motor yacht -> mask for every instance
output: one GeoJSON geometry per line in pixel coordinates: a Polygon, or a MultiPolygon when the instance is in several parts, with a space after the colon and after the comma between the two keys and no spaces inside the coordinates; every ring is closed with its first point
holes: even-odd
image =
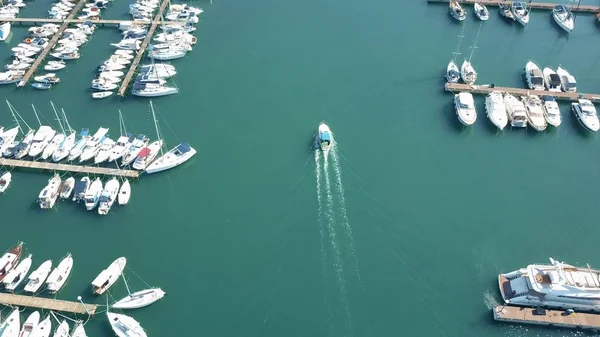
{"type": "Polygon", "coordinates": [[[55,71],[63,69],[66,67],[66,63],[64,61],[60,60],[58,61],[48,61],[47,65],[44,66],[44,70],[49,71],[55,71]]]}
{"type": "Polygon", "coordinates": [[[465,59],[461,67],[461,77],[465,83],[469,84],[470,85],[474,84],[477,78],[477,73],[470,62],[466,60],[465,59]]]}
{"type": "Polygon", "coordinates": [[[486,96],[485,103],[485,107],[488,119],[500,130],[503,130],[506,126],[508,122],[508,117],[504,100],[502,93],[498,91],[494,91],[486,96]]]}
{"type": "Polygon", "coordinates": [[[92,290],[95,295],[101,295],[107,291],[120,277],[126,265],[127,261],[125,257],[120,257],[111,263],[111,264],[108,268],[103,270],[92,282],[92,290]]]}
{"type": "Polygon", "coordinates": [[[547,122],[544,116],[541,99],[537,96],[533,95],[528,95],[521,98],[526,108],[526,112],[527,118],[529,125],[533,127],[537,131],[544,131],[547,127],[547,122]]]}
{"type": "Polygon", "coordinates": [[[560,111],[559,106],[554,97],[549,96],[545,96],[541,99],[543,99],[543,104],[544,116],[549,125],[556,127],[560,126],[562,120],[560,111]]]}
{"type": "Polygon", "coordinates": [[[39,324],[40,318],[40,314],[38,311],[34,311],[34,312],[30,314],[24,323],[22,328],[20,332],[18,333],[18,337],[30,337],[35,327],[39,324]]]}
{"type": "Polygon", "coordinates": [[[475,123],[477,116],[474,103],[473,97],[471,93],[463,92],[454,95],[454,103],[457,117],[462,124],[466,126],[469,126],[475,123]]]}
{"type": "Polygon", "coordinates": [[[110,129],[101,127],[98,130],[91,139],[86,142],[85,146],[82,150],[79,160],[82,162],[86,161],[94,157],[98,152],[102,143],[106,138],[107,133],[110,129]]]}
{"type": "Polygon", "coordinates": [[[31,145],[28,152],[29,156],[34,157],[34,158],[40,155],[48,144],[49,144],[57,132],[49,126],[41,126],[36,132],[32,140],[31,145]]]}
{"type": "Polygon", "coordinates": [[[600,123],[594,104],[590,100],[584,99],[579,99],[577,103],[572,103],[571,108],[577,119],[583,127],[592,132],[597,132],[600,128],[600,123]]]}
{"type": "Polygon", "coordinates": [[[445,76],[447,82],[452,83],[456,83],[459,81],[460,77],[460,72],[458,67],[454,61],[455,60],[451,60],[447,66],[447,70],[445,76]]]}
{"type": "Polygon", "coordinates": [[[513,15],[517,22],[518,22],[524,26],[528,25],[529,19],[529,11],[527,7],[524,2],[516,1],[514,1],[511,6],[511,10],[513,15]]]}
{"type": "Polygon", "coordinates": [[[25,286],[23,291],[31,293],[36,293],[44,283],[44,282],[50,273],[52,269],[52,260],[47,260],[40,265],[28,278],[28,282],[25,286]]]}
{"type": "Polygon", "coordinates": [[[504,93],[504,102],[506,107],[508,118],[510,122],[512,127],[526,127],[528,122],[526,110],[525,106],[522,101],[519,100],[515,97],[508,93],[504,93]]]}
{"type": "Polygon", "coordinates": [[[487,21],[489,18],[489,12],[486,6],[482,4],[478,3],[474,3],[474,12],[477,17],[481,20],[483,21],[487,21]]]}
{"type": "Polygon", "coordinates": [[[133,135],[128,133],[128,134],[123,135],[117,139],[116,143],[112,149],[110,154],[108,158],[108,162],[116,161],[122,158],[129,148],[133,142],[135,138],[133,135]]]}
{"type": "Polygon", "coordinates": [[[525,67],[525,72],[527,84],[529,89],[542,91],[545,90],[544,76],[541,70],[538,65],[534,62],[530,60],[527,63],[525,67]]]}
{"type": "Polygon", "coordinates": [[[71,195],[74,189],[75,183],[75,178],[71,177],[70,177],[63,181],[59,189],[59,197],[62,199],[68,199],[71,195]]]}
{"type": "Polygon", "coordinates": [[[569,9],[564,5],[556,5],[552,11],[552,15],[556,23],[564,30],[569,34],[574,28],[574,19],[573,15],[569,9]]]}
{"type": "Polygon", "coordinates": [[[106,138],[102,143],[97,153],[94,158],[94,162],[95,164],[99,164],[104,162],[107,161],[111,153],[112,149],[115,145],[115,141],[109,138],[106,138]]]}
{"type": "Polygon", "coordinates": [[[163,140],[158,140],[153,142],[149,145],[141,150],[138,155],[133,164],[132,167],[137,170],[145,170],[150,164],[158,155],[163,144],[163,140]]]}
{"type": "Polygon", "coordinates": [[[60,147],[53,155],[53,161],[59,161],[68,156],[68,160],[72,161],[78,158],[81,154],[87,143],[92,137],[89,133],[89,128],[83,128],[80,132],[76,140],[74,134],[69,135],[66,140],[70,138],[69,144],[65,144],[64,148],[60,147]]]}
{"type": "Polygon", "coordinates": [[[124,179],[124,181],[120,188],[119,193],[117,199],[118,204],[122,206],[127,205],[130,199],[131,195],[131,187],[129,181],[130,180],[124,179]]]}
{"type": "Polygon", "coordinates": [[[106,184],[103,190],[100,195],[99,199],[98,212],[99,215],[107,215],[111,208],[113,204],[117,201],[120,185],[119,181],[115,178],[111,178],[106,184]]]}
{"type": "Polygon", "coordinates": [[[60,78],[54,73],[48,73],[48,74],[37,76],[34,77],[34,80],[41,83],[48,83],[53,84],[58,83],[60,82],[60,78]]]}
{"type": "Polygon", "coordinates": [[[149,138],[143,134],[139,134],[133,141],[131,145],[124,154],[122,158],[122,166],[126,166],[130,164],[135,160],[142,149],[146,147],[149,143],[149,138]]]}
{"type": "Polygon", "coordinates": [[[47,289],[49,293],[54,294],[58,292],[62,287],[68,278],[72,269],[73,265],[73,259],[71,254],[69,253],[66,257],[62,259],[55,269],[51,272],[46,281],[47,289]]]}
{"type": "Polygon", "coordinates": [[[59,188],[61,184],[61,180],[60,175],[56,174],[49,180],[48,184],[40,193],[38,199],[39,205],[41,209],[50,209],[54,206],[57,199],[59,195],[59,188]]]}
{"type": "Polygon", "coordinates": [[[10,36],[11,30],[11,23],[9,22],[1,22],[0,25],[0,41],[4,41],[10,36]]]}
{"type": "Polygon", "coordinates": [[[449,11],[450,15],[459,21],[464,21],[466,18],[466,13],[465,11],[459,3],[453,0],[450,1],[449,11]]]}
{"type": "Polygon", "coordinates": [[[561,80],[560,78],[554,70],[546,66],[543,70],[544,80],[545,85],[548,91],[555,92],[560,92],[561,90],[561,80]]]}
{"type": "Polygon", "coordinates": [[[569,92],[576,92],[577,87],[577,83],[574,77],[565,69],[560,66],[556,69],[556,73],[560,78],[562,91],[569,92]]]}
{"type": "Polygon", "coordinates": [[[19,308],[15,308],[2,324],[0,326],[0,333],[2,333],[2,336],[13,337],[17,337],[20,330],[20,315],[19,308]]]}
{"type": "Polygon", "coordinates": [[[89,187],[85,193],[84,199],[85,203],[85,206],[88,211],[93,210],[98,204],[100,195],[103,189],[102,181],[98,177],[89,187]]]}
{"type": "Polygon", "coordinates": [[[21,261],[15,268],[10,271],[2,281],[4,286],[7,291],[12,292],[20,285],[29,271],[31,267],[32,261],[32,254],[29,254],[26,258],[21,261]]]}

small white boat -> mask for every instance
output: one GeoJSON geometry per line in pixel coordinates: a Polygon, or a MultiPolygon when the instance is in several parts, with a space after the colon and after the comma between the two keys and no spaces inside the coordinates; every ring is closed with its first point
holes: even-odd
{"type": "Polygon", "coordinates": [[[134,309],[144,307],[149,305],[163,298],[166,294],[162,289],[158,288],[152,288],[135,292],[118,301],[112,305],[112,308],[121,309],[134,309]]]}
{"type": "Polygon", "coordinates": [[[95,164],[99,164],[104,162],[107,161],[111,153],[112,148],[116,145],[115,141],[109,138],[106,138],[102,143],[97,153],[94,158],[94,162],[95,164]]]}
{"type": "Polygon", "coordinates": [[[595,107],[591,101],[586,99],[579,99],[577,103],[572,103],[571,107],[577,119],[583,127],[592,132],[597,132],[600,128],[600,124],[598,116],[595,107]]]}
{"type": "Polygon", "coordinates": [[[544,76],[541,70],[538,65],[534,62],[530,60],[526,63],[525,70],[526,79],[529,89],[542,91],[545,90],[544,76]]]}
{"type": "Polygon", "coordinates": [[[562,120],[560,111],[559,106],[554,97],[548,96],[543,96],[543,103],[544,115],[548,124],[552,125],[552,126],[556,127],[560,126],[562,120]]]}
{"type": "Polygon", "coordinates": [[[560,66],[556,69],[556,74],[560,77],[561,83],[561,87],[562,91],[569,92],[576,92],[577,83],[574,77],[565,69],[560,66]]]}
{"type": "Polygon", "coordinates": [[[469,126],[475,123],[477,116],[475,108],[474,101],[473,97],[471,93],[463,92],[454,95],[454,103],[457,116],[460,122],[465,126],[469,126]]]}
{"type": "Polygon", "coordinates": [[[53,84],[58,83],[60,82],[60,78],[55,75],[57,74],[53,73],[48,73],[48,74],[37,76],[34,77],[34,80],[41,83],[48,83],[53,84]]]}
{"type": "Polygon", "coordinates": [[[110,91],[115,89],[119,86],[117,84],[111,81],[105,79],[101,79],[99,80],[94,80],[91,87],[94,89],[102,91],[110,91]]]}
{"type": "Polygon", "coordinates": [[[142,149],[146,147],[149,143],[149,138],[143,134],[139,134],[133,141],[131,145],[127,150],[123,156],[121,165],[126,166],[130,164],[135,160],[142,149]]]}
{"type": "Polygon", "coordinates": [[[102,72],[97,76],[102,77],[106,77],[119,78],[125,75],[125,73],[121,71],[113,70],[109,70],[111,71],[104,71],[102,72]]]}
{"type": "Polygon", "coordinates": [[[62,287],[68,278],[72,269],[73,265],[73,259],[71,254],[69,253],[66,257],[62,259],[56,268],[51,272],[46,281],[47,289],[49,293],[54,294],[58,292],[62,287]]]}
{"type": "Polygon", "coordinates": [[[98,214],[101,215],[107,215],[115,201],[117,200],[120,185],[118,180],[115,178],[111,178],[106,184],[101,194],[99,199],[98,214]]]}
{"type": "Polygon", "coordinates": [[[11,30],[11,23],[9,22],[4,22],[0,23],[0,41],[4,41],[10,36],[11,30]]]}
{"type": "Polygon", "coordinates": [[[39,83],[37,82],[32,84],[32,87],[39,90],[47,90],[51,89],[52,85],[53,84],[47,83],[39,83]]]}
{"type": "Polygon", "coordinates": [[[50,55],[56,58],[63,60],[73,60],[81,58],[79,52],[73,51],[70,52],[62,53],[59,52],[55,53],[51,53],[50,55]]]}
{"type": "Polygon", "coordinates": [[[97,206],[99,201],[100,195],[103,189],[102,181],[97,177],[91,184],[85,194],[84,198],[85,206],[88,211],[93,210],[97,206]]]}
{"type": "Polygon", "coordinates": [[[158,155],[163,144],[163,140],[157,140],[152,143],[147,147],[142,149],[139,153],[132,166],[134,169],[141,170],[145,170],[147,167],[154,159],[158,155]]]}
{"type": "Polygon", "coordinates": [[[488,118],[499,130],[503,130],[506,126],[508,122],[508,117],[504,100],[502,93],[498,91],[493,91],[486,96],[485,103],[485,107],[488,118]]]}
{"type": "Polygon", "coordinates": [[[52,260],[48,260],[43,263],[33,272],[31,274],[28,278],[28,282],[25,286],[23,291],[31,293],[36,293],[44,283],[46,279],[50,273],[52,269],[52,260]]]}
{"type": "Polygon", "coordinates": [[[90,178],[86,176],[79,179],[81,180],[77,182],[75,186],[72,200],[76,202],[78,202],[85,199],[85,196],[91,183],[90,178]]]}
{"type": "Polygon", "coordinates": [[[131,145],[134,139],[135,139],[133,135],[127,133],[127,134],[121,136],[117,139],[116,143],[112,149],[108,159],[109,162],[112,162],[122,158],[127,151],[131,145]]]}
{"type": "Polygon", "coordinates": [[[326,123],[325,122],[321,122],[318,127],[317,133],[318,135],[318,139],[317,137],[319,147],[326,157],[331,148],[334,144],[333,135],[330,129],[326,123]]]}
{"type": "Polygon", "coordinates": [[[92,93],[92,97],[95,99],[99,99],[108,97],[114,94],[110,91],[100,91],[102,92],[98,92],[92,93]]]}
{"type": "Polygon", "coordinates": [[[564,30],[569,33],[574,29],[574,18],[570,10],[564,5],[556,5],[552,11],[552,15],[556,23],[564,30]]]}
{"type": "Polygon", "coordinates": [[[544,116],[541,99],[538,96],[532,95],[522,97],[522,100],[526,108],[526,113],[529,125],[533,127],[537,131],[544,131],[547,127],[547,122],[544,116]]]}
{"type": "Polygon", "coordinates": [[[483,21],[487,21],[489,18],[489,12],[486,6],[478,3],[474,3],[474,12],[477,17],[481,20],[483,21]]]}
{"type": "Polygon", "coordinates": [[[64,181],[61,185],[59,191],[59,195],[61,199],[69,199],[73,191],[75,184],[75,178],[71,177],[70,177],[64,181]]]}
{"type": "Polygon", "coordinates": [[[464,21],[466,18],[466,13],[462,7],[459,3],[453,0],[450,1],[449,11],[452,17],[459,21],[464,21]]]}
{"type": "Polygon", "coordinates": [[[140,41],[136,39],[124,39],[117,43],[112,43],[111,45],[119,49],[128,50],[137,50],[139,49],[141,45],[141,41],[140,41]]]}
{"type": "Polygon", "coordinates": [[[30,314],[24,323],[21,330],[18,335],[18,337],[27,337],[31,336],[33,331],[38,324],[39,324],[40,318],[40,314],[38,311],[34,311],[34,312],[30,314]]]}
{"type": "Polygon", "coordinates": [[[561,90],[561,80],[560,78],[554,70],[546,66],[543,70],[544,79],[545,85],[548,91],[555,92],[560,92],[561,90]]]}
{"type": "Polygon", "coordinates": [[[131,317],[125,315],[107,312],[108,319],[110,323],[113,330],[118,337],[147,337],[146,333],[139,323],[131,317]]]}
{"type": "Polygon", "coordinates": [[[92,290],[95,295],[101,295],[113,285],[120,277],[126,265],[126,257],[120,257],[112,262],[110,266],[106,269],[101,272],[92,282],[92,290]]]}
{"type": "Polygon", "coordinates": [[[73,330],[71,334],[71,337],[87,337],[83,323],[81,321],[77,321],[75,325],[73,330]]]}
{"type": "Polygon", "coordinates": [[[131,190],[130,183],[126,178],[120,188],[117,200],[118,200],[118,204],[122,206],[127,205],[130,199],[131,195],[131,190]]]}
{"type": "Polygon", "coordinates": [[[31,267],[32,261],[32,254],[29,254],[26,258],[21,261],[14,269],[10,270],[6,277],[2,281],[7,291],[12,292],[20,285],[25,278],[31,267]]]}
{"type": "Polygon", "coordinates": [[[528,122],[527,117],[526,109],[522,101],[519,100],[515,97],[508,93],[504,93],[504,101],[507,111],[508,117],[512,127],[526,127],[528,122]]]}
{"type": "Polygon", "coordinates": [[[455,60],[451,60],[447,66],[447,70],[445,76],[447,82],[452,83],[456,83],[459,81],[460,77],[460,72],[458,67],[454,61],[455,60]]]}
{"type": "Polygon", "coordinates": [[[105,140],[109,129],[101,127],[98,130],[91,139],[88,140],[79,157],[79,161],[82,162],[89,160],[95,157],[99,150],[102,144],[105,140]]]}
{"type": "Polygon", "coordinates": [[[35,327],[29,336],[30,337],[49,337],[51,332],[52,324],[50,315],[49,314],[46,318],[35,327]]]}
{"type": "Polygon", "coordinates": [[[529,20],[529,11],[526,6],[524,2],[516,1],[514,1],[511,6],[511,10],[516,21],[523,25],[524,26],[528,24],[529,20]]]}
{"type": "Polygon", "coordinates": [[[20,327],[20,315],[19,308],[15,308],[5,321],[0,325],[0,332],[2,337],[17,337],[19,333],[20,327]]]}
{"type": "Polygon", "coordinates": [[[152,51],[148,53],[148,57],[151,59],[164,61],[177,59],[182,58],[186,55],[186,51],[179,49],[175,49],[167,48],[169,49],[164,49],[152,50],[152,51]]]}
{"type": "Polygon", "coordinates": [[[12,180],[12,176],[10,172],[5,172],[0,178],[0,193],[4,193],[9,186],[12,180]]]}
{"type": "Polygon", "coordinates": [[[148,83],[143,86],[132,90],[132,94],[135,96],[146,97],[157,97],[175,94],[179,93],[179,89],[175,87],[171,87],[159,84],[148,83]]]}
{"type": "Polygon", "coordinates": [[[69,337],[69,326],[67,321],[63,319],[63,320],[56,329],[53,335],[53,337],[69,337]]]}
{"type": "Polygon", "coordinates": [[[461,67],[461,77],[465,83],[472,85],[476,81],[477,77],[477,73],[470,62],[466,60],[465,59],[461,67]]]}
{"type": "Polygon", "coordinates": [[[146,169],[146,173],[149,174],[167,170],[178,166],[182,164],[188,160],[196,154],[196,150],[190,146],[188,142],[183,142],[151,163],[146,169]]]}
{"type": "Polygon", "coordinates": [[[44,148],[42,153],[41,158],[45,160],[49,158],[59,147],[61,143],[65,140],[65,135],[61,133],[56,133],[49,143],[44,148]]]}
{"type": "Polygon", "coordinates": [[[57,173],[49,180],[48,184],[40,193],[38,198],[38,202],[41,209],[50,209],[54,206],[57,199],[59,195],[58,191],[61,183],[61,178],[57,173]]]}

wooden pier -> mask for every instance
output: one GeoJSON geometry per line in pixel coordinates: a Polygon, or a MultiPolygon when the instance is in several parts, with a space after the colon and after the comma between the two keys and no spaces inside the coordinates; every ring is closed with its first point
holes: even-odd
{"type": "MultiPolygon", "coordinates": [[[[39,18],[9,18],[1,19],[5,22],[8,22],[22,24],[30,24],[35,25],[40,23],[67,24],[77,24],[90,22],[96,25],[113,25],[117,26],[123,23],[129,23],[134,22],[131,20],[115,20],[93,19],[95,20],[87,19],[61,19],[39,18]]],[[[155,23],[159,24],[163,21],[137,20],[135,22],[137,23],[150,25],[155,23]]],[[[184,25],[186,21],[174,20],[176,21],[169,21],[168,24],[179,25],[184,25]]]]}
{"type": "Polygon", "coordinates": [[[493,91],[497,91],[518,96],[532,95],[543,96],[551,96],[558,100],[576,101],[580,98],[584,98],[594,102],[600,102],[600,94],[584,94],[569,92],[553,92],[545,90],[541,91],[521,88],[503,87],[487,85],[472,85],[457,83],[445,83],[445,91],[458,92],[469,92],[473,94],[488,94],[493,91]]]}
{"type": "Polygon", "coordinates": [[[129,84],[131,80],[134,75],[138,65],[146,51],[147,48],[161,19],[166,8],[170,1],[168,0],[162,0],[161,6],[159,8],[158,12],[155,17],[152,24],[148,30],[147,35],[137,52],[136,56],[131,64],[129,69],[119,88],[118,93],[123,98],[129,84]]]}
{"type": "MultiPolygon", "coordinates": [[[[505,0],[506,1],[498,0],[458,0],[457,2],[461,4],[468,5],[472,5],[477,2],[483,5],[490,6],[498,6],[503,3],[506,4],[511,4],[513,1],[505,0]]],[[[579,5],[575,6],[568,6],[572,12],[589,13],[598,13],[600,10],[600,6],[584,5],[579,5]]],[[[558,3],[529,2],[525,2],[528,8],[533,9],[548,10],[552,10],[558,3]]],[[[428,3],[449,3],[449,0],[428,0],[428,3]]]]}
{"type": "Polygon", "coordinates": [[[94,315],[98,306],[94,304],[84,304],[81,302],[76,302],[39,297],[4,293],[0,293],[0,304],[20,307],[24,307],[42,309],[64,312],[79,314],[85,314],[94,315]]]}
{"type": "Polygon", "coordinates": [[[0,165],[11,167],[26,168],[53,171],[60,171],[65,172],[86,174],[103,175],[136,178],[142,173],[141,171],[91,166],[85,166],[65,164],[44,162],[39,161],[16,160],[12,159],[0,158],[0,165]]]}
{"type": "Polygon", "coordinates": [[[496,321],[523,324],[530,324],[557,327],[578,329],[595,330],[600,330],[600,315],[589,313],[571,313],[560,310],[553,310],[537,308],[532,308],[503,305],[498,305],[493,308],[493,316],[496,321]]]}
{"type": "MultiPolygon", "coordinates": [[[[67,28],[69,24],[68,22],[63,22],[56,33],[36,59],[30,68],[28,69],[23,78],[17,85],[19,87],[25,86],[28,81],[34,74],[38,66],[43,62],[47,55],[61,37],[63,32],[67,28]]],[[[66,20],[74,19],[72,18],[79,13],[86,2],[86,0],[80,0],[76,6],[72,10],[66,20]]]]}

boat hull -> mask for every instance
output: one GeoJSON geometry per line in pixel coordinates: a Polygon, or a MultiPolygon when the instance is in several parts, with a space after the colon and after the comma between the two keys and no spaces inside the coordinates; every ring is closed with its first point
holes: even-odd
{"type": "Polygon", "coordinates": [[[167,294],[159,288],[143,290],[133,293],[126,297],[116,302],[112,307],[118,309],[135,309],[145,307],[152,304],[161,299],[167,294]]]}
{"type": "Polygon", "coordinates": [[[600,126],[597,120],[589,120],[584,117],[581,116],[581,112],[578,110],[580,109],[578,104],[576,103],[572,103],[571,109],[573,112],[576,118],[583,127],[587,130],[591,132],[597,132],[600,128],[600,126]]]}

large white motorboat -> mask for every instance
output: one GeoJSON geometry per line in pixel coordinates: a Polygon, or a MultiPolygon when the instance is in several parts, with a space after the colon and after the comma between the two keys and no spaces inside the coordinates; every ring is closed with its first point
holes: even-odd
{"type": "Polygon", "coordinates": [[[68,322],[64,319],[62,321],[56,329],[52,337],[69,337],[69,326],[68,322]]]}
{"type": "Polygon", "coordinates": [[[555,127],[559,127],[562,121],[560,110],[559,106],[554,97],[548,96],[543,96],[543,102],[544,116],[549,124],[555,127]]]}
{"type": "Polygon", "coordinates": [[[451,0],[450,2],[449,11],[450,15],[459,21],[464,21],[466,18],[466,13],[464,9],[462,7],[457,1],[451,0]]]}
{"type": "Polygon", "coordinates": [[[586,99],[579,99],[577,103],[572,103],[571,108],[580,124],[589,131],[596,132],[600,129],[600,123],[595,107],[591,101],[586,99]]]}
{"type": "Polygon", "coordinates": [[[498,129],[503,130],[506,126],[508,122],[508,117],[504,100],[502,93],[498,91],[493,91],[486,96],[485,103],[485,107],[488,118],[498,129]]]}
{"type": "Polygon", "coordinates": [[[158,172],[170,169],[178,166],[182,164],[188,160],[196,154],[196,150],[192,147],[186,142],[185,142],[178,145],[174,148],[160,157],[149,165],[146,169],[146,172],[149,174],[158,172]]]}
{"type": "Polygon", "coordinates": [[[526,127],[528,122],[526,110],[525,106],[522,101],[519,100],[515,97],[508,93],[504,93],[504,102],[507,110],[507,114],[512,127],[526,127]]]}
{"type": "Polygon", "coordinates": [[[149,305],[163,298],[166,294],[162,289],[158,288],[152,288],[134,292],[115,303],[110,307],[118,309],[134,309],[144,307],[149,305]]]}
{"type": "Polygon", "coordinates": [[[12,180],[12,175],[10,172],[6,172],[1,176],[0,177],[0,193],[4,193],[8,187],[9,187],[12,180]]]}
{"type": "Polygon", "coordinates": [[[18,126],[7,130],[3,132],[0,136],[0,154],[4,153],[15,141],[16,138],[20,130],[18,126]]]}
{"type": "Polygon", "coordinates": [[[569,33],[574,29],[574,18],[571,12],[566,6],[562,5],[556,5],[552,11],[552,15],[556,23],[564,30],[569,33]]]}
{"type": "Polygon", "coordinates": [[[545,90],[544,76],[541,70],[537,64],[529,59],[525,67],[525,72],[527,84],[529,89],[536,90],[541,90],[539,91],[545,90]]]}
{"type": "Polygon", "coordinates": [[[31,293],[36,293],[44,283],[46,279],[50,273],[52,269],[52,260],[47,260],[40,265],[34,272],[32,272],[28,278],[28,282],[25,286],[23,291],[31,293]]]}
{"type": "Polygon", "coordinates": [[[106,269],[101,272],[92,282],[92,290],[95,295],[101,295],[113,285],[120,277],[126,265],[126,257],[120,257],[112,262],[110,266],[106,269]]]}
{"type": "Polygon", "coordinates": [[[15,268],[10,271],[2,281],[7,291],[12,292],[20,285],[29,271],[31,267],[32,261],[32,254],[29,254],[26,258],[21,261],[15,268]]]}
{"type": "Polygon", "coordinates": [[[119,205],[123,206],[125,205],[129,202],[131,195],[131,187],[129,181],[130,180],[125,179],[119,191],[118,199],[117,200],[119,205]]]}
{"type": "Polygon", "coordinates": [[[15,308],[5,321],[0,325],[0,333],[2,337],[17,337],[19,333],[20,327],[20,315],[19,308],[15,308]]]}
{"type": "Polygon", "coordinates": [[[109,157],[111,153],[113,147],[115,146],[116,142],[110,138],[106,138],[102,143],[97,153],[94,158],[94,162],[95,164],[99,164],[105,162],[109,157]]]}
{"type": "Polygon", "coordinates": [[[122,167],[130,164],[135,160],[142,149],[146,147],[149,143],[149,139],[146,135],[140,134],[133,141],[131,145],[124,154],[122,158],[122,167]]]}
{"type": "Polygon", "coordinates": [[[31,336],[32,333],[35,328],[39,323],[40,319],[40,313],[37,311],[33,311],[28,317],[24,323],[18,335],[20,337],[27,337],[31,336]]]}
{"type": "Polygon", "coordinates": [[[556,73],[560,78],[562,91],[569,92],[576,92],[577,83],[574,77],[565,69],[560,66],[556,69],[556,73]]]}
{"type": "Polygon", "coordinates": [[[47,317],[34,328],[29,337],[49,337],[51,332],[52,324],[50,315],[47,316],[47,317]]]}
{"type": "Polygon", "coordinates": [[[66,136],[62,133],[56,133],[50,142],[44,149],[42,153],[41,158],[45,160],[49,158],[58,148],[64,141],[66,136]]]}
{"type": "Polygon", "coordinates": [[[477,116],[473,97],[471,93],[463,92],[454,95],[454,103],[457,117],[462,124],[466,126],[469,126],[475,123],[477,116]]]}
{"type": "Polygon", "coordinates": [[[107,311],[107,316],[113,330],[118,337],[147,337],[146,333],[139,323],[131,317],[121,314],[112,313],[107,311]]]}
{"type": "Polygon", "coordinates": [[[9,22],[4,22],[0,23],[0,41],[4,41],[10,36],[11,30],[11,23],[9,22]]]}
{"type": "Polygon", "coordinates": [[[486,6],[482,4],[478,3],[474,3],[474,12],[477,17],[481,20],[483,21],[487,21],[489,18],[489,12],[486,6]]]}
{"type": "Polygon", "coordinates": [[[576,267],[550,258],[551,264],[533,264],[521,269],[508,273],[499,275],[498,280],[500,292],[505,303],[513,305],[533,307],[544,307],[562,309],[570,309],[582,311],[600,311],[600,271],[589,267],[576,267]]]}
{"type": "Polygon", "coordinates": [[[108,158],[108,162],[116,161],[122,158],[129,148],[133,142],[135,138],[132,134],[126,134],[121,136],[117,139],[116,143],[112,149],[108,158]]]}
{"type": "Polygon", "coordinates": [[[85,193],[84,199],[86,210],[93,210],[97,206],[99,201],[100,195],[103,189],[102,181],[98,177],[89,187],[85,193]]]}
{"type": "Polygon", "coordinates": [[[445,76],[447,82],[452,83],[457,83],[460,79],[460,72],[458,67],[454,61],[455,60],[451,60],[447,66],[447,70],[445,76]]]}
{"type": "Polygon", "coordinates": [[[529,11],[525,3],[518,1],[514,1],[511,6],[511,9],[515,19],[518,22],[524,26],[528,24],[529,20],[529,11]]]}
{"type": "Polygon", "coordinates": [[[470,62],[466,60],[465,59],[461,67],[461,77],[465,83],[472,85],[476,80],[478,75],[477,73],[470,62]]]}
{"type": "Polygon", "coordinates": [[[145,170],[147,167],[154,159],[158,155],[163,144],[163,140],[158,140],[153,142],[147,147],[143,148],[139,153],[132,166],[134,169],[141,170],[145,170]]]}
{"type": "Polygon", "coordinates": [[[530,125],[537,131],[544,131],[547,126],[547,122],[544,116],[541,99],[537,96],[533,95],[529,95],[527,96],[523,96],[522,100],[526,108],[526,113],[529,125],[530,125]]]}
{"type": "MultiPolygon", "coordinates": [[[[92,139],[92,135],[89,135],[89,129],[85,128],[81,130],[79,135],[79,139],[74,142],[74,144],[68,152],[68,161],[72,161],[78,158],[81,154],[86,146],[88,141],[92,139]]],[[[63,154],[61,152],[61,159],[64,159],[63,154]]],[[[59,151],[61,150],[56,150],[59,151]]],[[[54,155],[53,158],[54,160],[54,155]]]]}
{"type": "Polygon", "coordinates": [[[327,155],[329,151],[334,144],[333,134],[328,126],[325,122],[321,122],[318,127],[317,134],[318,132],[318,139],[317,137],[319,147],[324,154],[327,155]]]}
{"type": "Polygon", "coordinates": [[[38,199],[39,205],[41,209],[50,209],[54,206],[57,199],[59,195],[59,188],[61,184],[61,180],[60,175],[56,174],[49,180],[47,185],[40,193],[38,199]]]}
{"type": "Polygon", "coordinates": [[[29,156],[34,157],[34,158],[41,154],[45,148],[51,141],[54,136],[55,136],[56,132],[55,130],[48,126],[41,126],[36,132],[32,140],[31,145],[28,152],[29,156]]]}
{"type": "Polygon", "coordinates": [[[54,294],[58,292],[64,284],[68,278],[72,269],[73,265],[73,259],[71,254],[69,253],[66,257],[62,259],[58,265],[50,274],[46,281],[47,289],[49,293],[54,294]]]}
{"type": "Polygon", "coordinates": [[[543,70],[544,80],[545,85],[548,91],[555,92],[560,92],[561,90],[561,80],[560,78],[554,70],[546,66],[543,70]]]}
{"type": "Polygon", "coordinates": [[[91,183],[89,178],[90,177],[86,176],[80,179],[75,185],[72,200],[76,202],[81,202],[79,201],[84,200],[86,194],[91,183]]]}
{"type": "Polygon", "coordinates": [[[107,133],[110,129],[101,127],[97,131],[92,138],[87,141],[85,146],[81,152],[80,156],[79,161],[82,162],[86,161],[94,157],[98,152],[102,143],[106,138],[107,133]]]}
{"type": "Polygon", "coordinates": [[[107,215],[111,208],[114,203],[117,199],[120,185],[118,180],[116,178],[112,178],[106,183],[104,188],[100,195],[98,209],[98,215],[107,215]]]}
{"type": "Polygon", "coordinates": [[[74,189],[75,183],[75,179],[74,177],[70,177],[63,181],[59,189],[59,197],[62,199],[69,199],[74,189]]]}

